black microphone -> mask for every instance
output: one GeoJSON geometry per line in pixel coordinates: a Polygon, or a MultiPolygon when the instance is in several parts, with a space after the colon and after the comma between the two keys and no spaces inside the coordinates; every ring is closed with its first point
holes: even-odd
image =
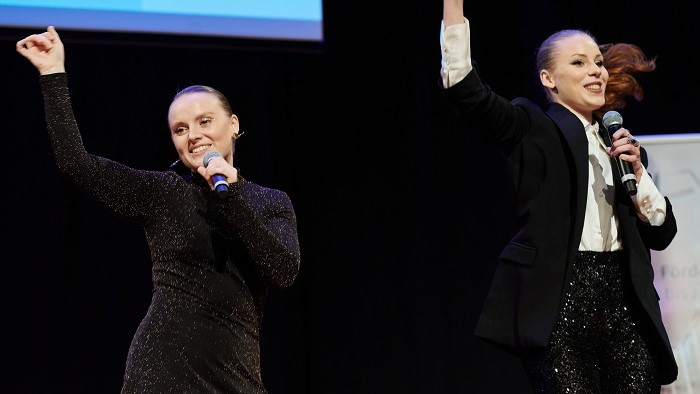
{"type": "MultiPolygon", "coordinates": [[[[635,195],[637,193],[636,178],[630,162],[623,160],[617,155],[616,160],[622,183],[629,196],[635,195]]],[[[603,124],[610,134],[613,134],[622,127],[623,118],[617,111],[607,111],[602,119],[603,124]]]]}
{"type": "MultiPolygon", "coordinates": [[[[228,183],[226,177],[220,174],[215,174],[211,177],[215,192],[219,198],[225,198],[229,190],[228,183]]],[[[216,157],[222,156],[220,152],[215,151],[211,151],[204,156],[203,162],[203,166],[206,168],[211,160],[216,157]]]]}

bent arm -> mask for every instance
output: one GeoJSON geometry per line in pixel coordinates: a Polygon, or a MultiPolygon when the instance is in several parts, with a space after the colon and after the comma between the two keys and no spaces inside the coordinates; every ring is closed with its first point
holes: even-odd
{"type": "Polygon", "coordinates": [[[48,132],[56,163],[59,170],[87,194],[114,212],[130,220],[145,220],[153,191],[155,177],[147,171],[141,171],[130,168],[114,161],[90,154],[85,150],[82,139],[73,111],[67,83],[67,73],[53,73],[40,76],[48,132]]]}
{"type": "Polygon", "coordinates": [[[661,225],[652,225],[640,220],[637,221],[637,228],[645,245],[650,249],[655,250],[663,250],[668,247],[674,238],[677,232],[677,225],[670,201],[667,197],[664,197],[666,210],[665,219],[661,225]]]}
{"type": "Polygon", "coordinates": [[[280,191],[253,185],[242,179],[235,183],[231,184],[229,194],[225,200],[216,202],[221,210],[219,217],[224,218],[223,228],[229,237],[236,237],[240,239],[255,265],[257,270],[266,282],[279,288],[286,288],[292,285],[298,274],[300,266],[300,253],[295,212],[288,196],[280,191]]]}
{"type": "Polygon", "coordinates": [[[117,213],[132,219],[143,217],[149,199],[141,197],[144,193],[134,193],[134,191],[143,191],[153,184],[152,177],[144,176],[137,178],[134,174],[147,174],[97,156],[91,155],[85,150],[72,107],[65,70],[65,50],[59,35],[54,26],[49,26],[44,33],[30,35],[16,43],[16,51],[28,60],[39,71],[48,132],[57,166],[62,173],[67,176],[86,192],[117,213]],[[144,182],[136,182],[139,178],[144,182]]]}

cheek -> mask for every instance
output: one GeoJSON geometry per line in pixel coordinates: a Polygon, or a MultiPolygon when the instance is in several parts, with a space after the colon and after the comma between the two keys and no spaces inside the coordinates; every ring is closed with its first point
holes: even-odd
{"type": "Polygon", "coordinates": [[[217,140],[218,142],[222,142],[228,139],[232,138],[233,132],[233,128],[231,127],[224,127],[217,129],[216,132],[211,134],[210,136],[213,140],[217,140]]]}
{"type": "Polygon", "coordinates": [[[182,152],[187,149],[187,144],[185,140],[181,137],[177,136],[172,136],[171,138],[173,145],[177,152],[182,152]]]}
{"type": "Polygon", "coordinates": [[[566,87],[565,89],[571,93],[578,92],[577,87],[581,85],[583,83],[583,79],[573,78],[575,77],[567,77],[560,79],[561,84],[565,85],[566,87]]]}

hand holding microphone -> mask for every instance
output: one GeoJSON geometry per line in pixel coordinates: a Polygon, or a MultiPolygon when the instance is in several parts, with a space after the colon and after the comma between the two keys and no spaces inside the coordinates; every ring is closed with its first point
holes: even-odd
{"type": "MultiPolygon", "coordinates": [[[[214,190],[219,198],[225,198],[228,193],[229,189],[229,183],[226,176],[223,174],[223,170],[212,175],[211,176],[211,182],[214,190]]],[[[211,164],[212,160],[218,157],[222,157],[221,153],[215,151],[211,151],[205,155],[203,161],[203,165],[206,170],[200,170],[200,174],[206,178],[207,170],[211,164]]],[[[216,163],[214,166],[210,169],[216,169],[216,163]]],[[[236,171],[234,167],[233,171],[236,171]]]]}
{"type": "MultiPolygon", "coordinates": [[[[632,163],[621,158],[619,154],[615,158],[620,175],[622,183],[627,193],[631,196],[637,194],[637,181],[632,163]]],[[[622,128],[622,117],[617,111],[607,111],[602,119],[603,124],[608,131],[612,136],[619,130],[622,128]]],[[[639,142],[628,133],[626,137],[625,143],[630,144],[635,148],[639,148],[639,142]]],[[[611,152],[615,149],[612,145],[611,147],[611,152]]],[[[618,136],[617,140],[621,140],[622,138],[618,136]]]]}

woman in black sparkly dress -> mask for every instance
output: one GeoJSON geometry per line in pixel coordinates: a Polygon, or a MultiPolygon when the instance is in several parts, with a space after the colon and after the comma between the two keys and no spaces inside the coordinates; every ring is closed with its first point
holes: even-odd
{"type": "Polygon", "coordinates": [[[625,127],[610,134],[600,112],[621,107],[619,99],[629,96],[640,98],[641,89],[634,78],[623,78],[625,73],[654,70],[655,64],[634,46],[618,45],[601,49],[590,34],[576,29],[557,32],[544,41],[537,52],[537,74],[550,103],[544,108],[523,97],[510,101],[496,94],[481,80],[471,61],[469,21],[464,17],[463,0],[445,0],[441,34],[443,94],[467,122],[469,130],[500,149],[507,161],[515,194],[517,230],[502,252],[475,334],[520,356],[534,390],[539,393],[658,393],[661,385],[675,381],[678,370],[662,319],[653,280],[649,249],[666,249],[678,231],[670,202],[661,194],[646,171],[646,153],[625,127]],[[623,188],[616,158],[628,163],[636,192],[623,188]],[[609,60],[625,54],[622,68],[606,68],[609,60]]]}
{"type": "Polygon", "coordinates": [[[152,255],[153,289],[152,302],[131,343],[125,369],[122,393],[266,393],[261,379],[259,339],[263,307],[268,286],[286,288],[293,283],[299,270],[300,258],[295,215],[290,199],[284,192],[260,186],[244,179],[232,165],[235,140],[239,134],[238,119],[221,93],[207,86],[192,86],[179,92],[171,104],[168,117],[172,140],[180,160],[167,171],[138,170],[86,152],[73,114],[64,64],[64,47],[56,30],[50,26],[46,32],[29,36],[17,43],[17,50],[39,70],[49,135],[58,168],[81,189],[112,211],[143,226],[152,255]],[[212,192],[216,176],[225,178],[222,187],[229,191],[220,195],[212,192]],[[208,155],[213,158],[205,166],[203,160],[208,155]]]}

